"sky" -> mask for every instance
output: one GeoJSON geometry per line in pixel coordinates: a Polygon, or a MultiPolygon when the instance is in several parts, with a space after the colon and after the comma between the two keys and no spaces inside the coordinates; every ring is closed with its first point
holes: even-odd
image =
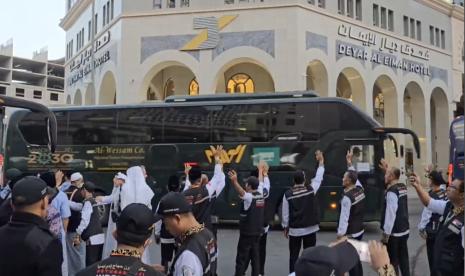
{"type": "Polygon", "coordinates": [[[49,59],[57,59],[65,56],[65,31],[59,27],[60,19],[64,17],[66,0],[0,0],[0,44],[4,44],[8,39],[13,38],[13,55],[28,58],[32,58],[32,53],[39,50],[44,47],[48,47],[48,55],[49,59]]]}

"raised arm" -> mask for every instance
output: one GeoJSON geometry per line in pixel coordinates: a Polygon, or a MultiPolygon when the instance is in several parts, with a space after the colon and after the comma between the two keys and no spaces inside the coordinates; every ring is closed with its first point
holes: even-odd
{"type": "Polygon", "coordinates": [[[183,191],[184,191],[188,190],[191,186],[191,184],[189,178],[189,172],[191,168],[190,164],[186,163],[185,166],[185,171],[184,169],[185,177],[185,183],[183,191]]]}
{"type": "Polygon", "coordinates": [[[319,150],[318,149],[315,153],[316,159],[319,164],[315,177],[312,180],[311,185],[315,193],[319,190],[320,187],[323,180],[324,170],[325,172],[324,165],[324,158],[323,153],[319,150]]]}
{"type": "Polygon", "coordinates": [[[245,195],[246,191],[242,188],[237,179],[237,175],[236,171],[232,170],[228,173],[228,175],[234,188],[241,198],[245,195]]]}
{"type": "Polygon", "coordinates": [[[224,152],[223,147],[218,145],[214,152],[215,162],[214,174],[209,184],[216,193],[216,197],[217,196],[221,193],[225,186],[225,175],[223,171],[223,164],[221,158],[221,156],[224,152]]]}
{"type": "Polygon", "coordinates": [[[409,180],[411,184],[415,189],[419,198],[423,205],[427,207],[429,205],[431,198],[427,192],[422,189],[420,177],[415,173],[413,173],[409,180]]]}

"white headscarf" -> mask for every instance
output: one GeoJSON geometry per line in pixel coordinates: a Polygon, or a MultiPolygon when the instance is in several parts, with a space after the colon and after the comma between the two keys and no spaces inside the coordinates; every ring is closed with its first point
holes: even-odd
{"type": "Polygon", "coordinates": [[[125,183],[122,187],[121,205],[122,209],[128,205],[132,203],[140,203],[146,205],[151,209],[151,201],[154,195],[153,191],[151,189],[147,184],[141,167],[139,166],[135,166],[127,169],[127,177],[125,183]]]}

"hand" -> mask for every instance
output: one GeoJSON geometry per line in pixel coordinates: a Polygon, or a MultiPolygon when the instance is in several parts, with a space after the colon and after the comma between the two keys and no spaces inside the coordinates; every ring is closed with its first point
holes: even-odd
{"type": "Polygon", "coordinates": [[[318,149],[315,153],[316,160],[318,161],[320,165],[324,164],[324,159],[323,152],[319,150],[318,149]]]}
{"type": "Polygon", "coordinates": [[[155,242],[157,245],[160,244],[161,240],[159,235],[155,235],[155,242]]]}
{"type": "Polygon", "coordinates": [[[152,268],[156,270],[157,271],[164,273],[165,273],[165,267],[159,264],[154,264],[156,265],[152,265],[152,268]]]}
{"type": "Polygon", "coordinates": [[[189,163],[185,163],[184,166],[185,167],[184,172],[187,177],[189,173],[189,172],[191,169],[192,168],[189,163]]]}
{"type": "Polygon", "coordinates": [[[235,183],[237,182],[237,172],[233,170],[232,170],[228,172],[228,175],[231,181],[235,183]]]}
{"type": "Polygon", "coordinates": [[[269,166],[266,161],[262,160],[261,162],[263,163],[263,176],[267,176],[268,175],[269,167],[269,166]]]}
{"type": "Polygon", "coordinates": [[[103,198],[105,197],[101,196],[97,196],[96,198],[95,196],[95,201],[98,203],[102,203],[103,202],[103,198]]]}
{"type": "Polygon", "coordinates": [[[81,240],[80,235],[76,235],[73,239],[73,246],[79,246],[81,242],[81,240]]]}
{"type": "Polygon", "coordinates": [[[425,230],[426,229],[420,229],[419,232],[420,237],[424,239],[425,241],[427,238],[427,234],[425,230]]]}
{"type": "Polygon", "coordinates": [[[371,263],[372,267],[376,270],[390,264],[390,261],[386,246],[376,241],[369,241],[369,250],[371,258],[371,263]]]}
{"type": "Polygon", "coordinates": [[[379,166],[382,171],[385,172],[387,171],[389,166],[386,160],[382,159],[381,158],[379,166]]]}
{"type": "Polygon", "coordinates": [[[352,161],[353,153],[352,149],[350,149],[347,151],[346,158],[347,166],[350,167],[352,166],[352,161]]]}
{"type": "Polygon", "coordinates": [[[430,164],[426,167],[425,166],[425,171],[427,174],[431,173],[432,170],[433,172],[433,166],[434,165],[430,164]]]}
{"type": "Polygon", "coordinates": [[[63,181],[64,173],[60,170],[59,170],[55,172],[55,176],[56,186],[60,186],[61,185],[63,181]]]}
{"type": "Polygon", "coordinates": [[[333,242],[328,245],[329,247],[333,247],[343,242],[347,241],[348,237],[347,239],[347,236],[342,236],[338,237],[336,241],[333,242]]]}
{"type": "Polygon", "coordinates": [[[284,229],[283,233],[285,238],[288,239],[289,239],[289,228],[284,228],[284,229]]]}
{"type": "Polygon", "coordinates": [[[212,146],[210,146],[210,148],[212,152],[215,159],[216,163],[221,163],[221,156],[223,153],[224,152],[223,147],[222,145],[218,145],[216,148],[212,146]]]}
{"type": "Polygon", "coordinates": [[[412,186],[416,189],[421,189],[421,182],[420,178],[417,174],[413,172],[410,177],[409,180],[412,186]]]}

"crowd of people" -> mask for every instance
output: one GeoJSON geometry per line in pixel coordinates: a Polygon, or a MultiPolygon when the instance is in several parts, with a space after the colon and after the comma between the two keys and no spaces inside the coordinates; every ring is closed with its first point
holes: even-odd
{"type": "MultiPolygon", "coordinates": [[[[144,166],[133,166],[125,173],[118,173],[114,176],[112,193],[107,196],[95,196],[96,185],[85,179],[81,173],[45,172],[35,176],[24,176],[17,168],[6,171],[7,183],[0,192],[0,250],[1,275],[76,275],[80,276],[119,275],[230,275],[243,276],[250,267],[251,276],[265,275],[267,234],[270,227],[265,211],[268,197],[273,191],[267,163],[262,160],[241,185],[236,170],[230,170],[225,174],[221,158],[224,153],[222,146],[211,147],[215,163],[214,172],[211,180],[199,167],[185,164],[186,181],[183,189],[178,176],[171,176],[167,184],[168,192],[155,207],[151,205],[154,194],[146,182],[147,173],[144,166]],[[226,185],[226,175],[241,201],[238,244],[234,271],[218,271],[217,262],[219,258],[217,236],[218,218],[215,211],[215,202],[226,185]],[[100,205],[109,205],[110,213],[106,233],[102,227],[99,209],[100,205]],[[161,252],[161,264],[150,254],[159,244],[161,252]]],[[[346,154],[347,170],[342,179],[343,187],[336,238],[335,242],[326,246],[316,246],[320,215],[317,194],[325,176],[325,160],[323,152],[318,150],[314,153],[318,167],[314,176],[310,178],[303,169],[293,172],[293,182],[282,198],[282,226],[289,245],[289,275],[363,275],[362,261],[369,262],[379,275],[410,275],[407,239],[410,233],[407,184],[400,181],[400,170],[381,159],[380,167],[385,173],[385,198],[382,212],[380,241],[361,242],[364,235],[365,190],[352,163],[354,154],[350,151],[346,154]]],[[[441,173],[430,168],[427,172],[431,191],[425,192],[419,175],[413,173],[408,180],[414,188],[425,207],[418,227],[420,235],[426,240],[431,275],[463,275],[464,247],[464,179],[456,179],[445,188],[441,173]]]]}

